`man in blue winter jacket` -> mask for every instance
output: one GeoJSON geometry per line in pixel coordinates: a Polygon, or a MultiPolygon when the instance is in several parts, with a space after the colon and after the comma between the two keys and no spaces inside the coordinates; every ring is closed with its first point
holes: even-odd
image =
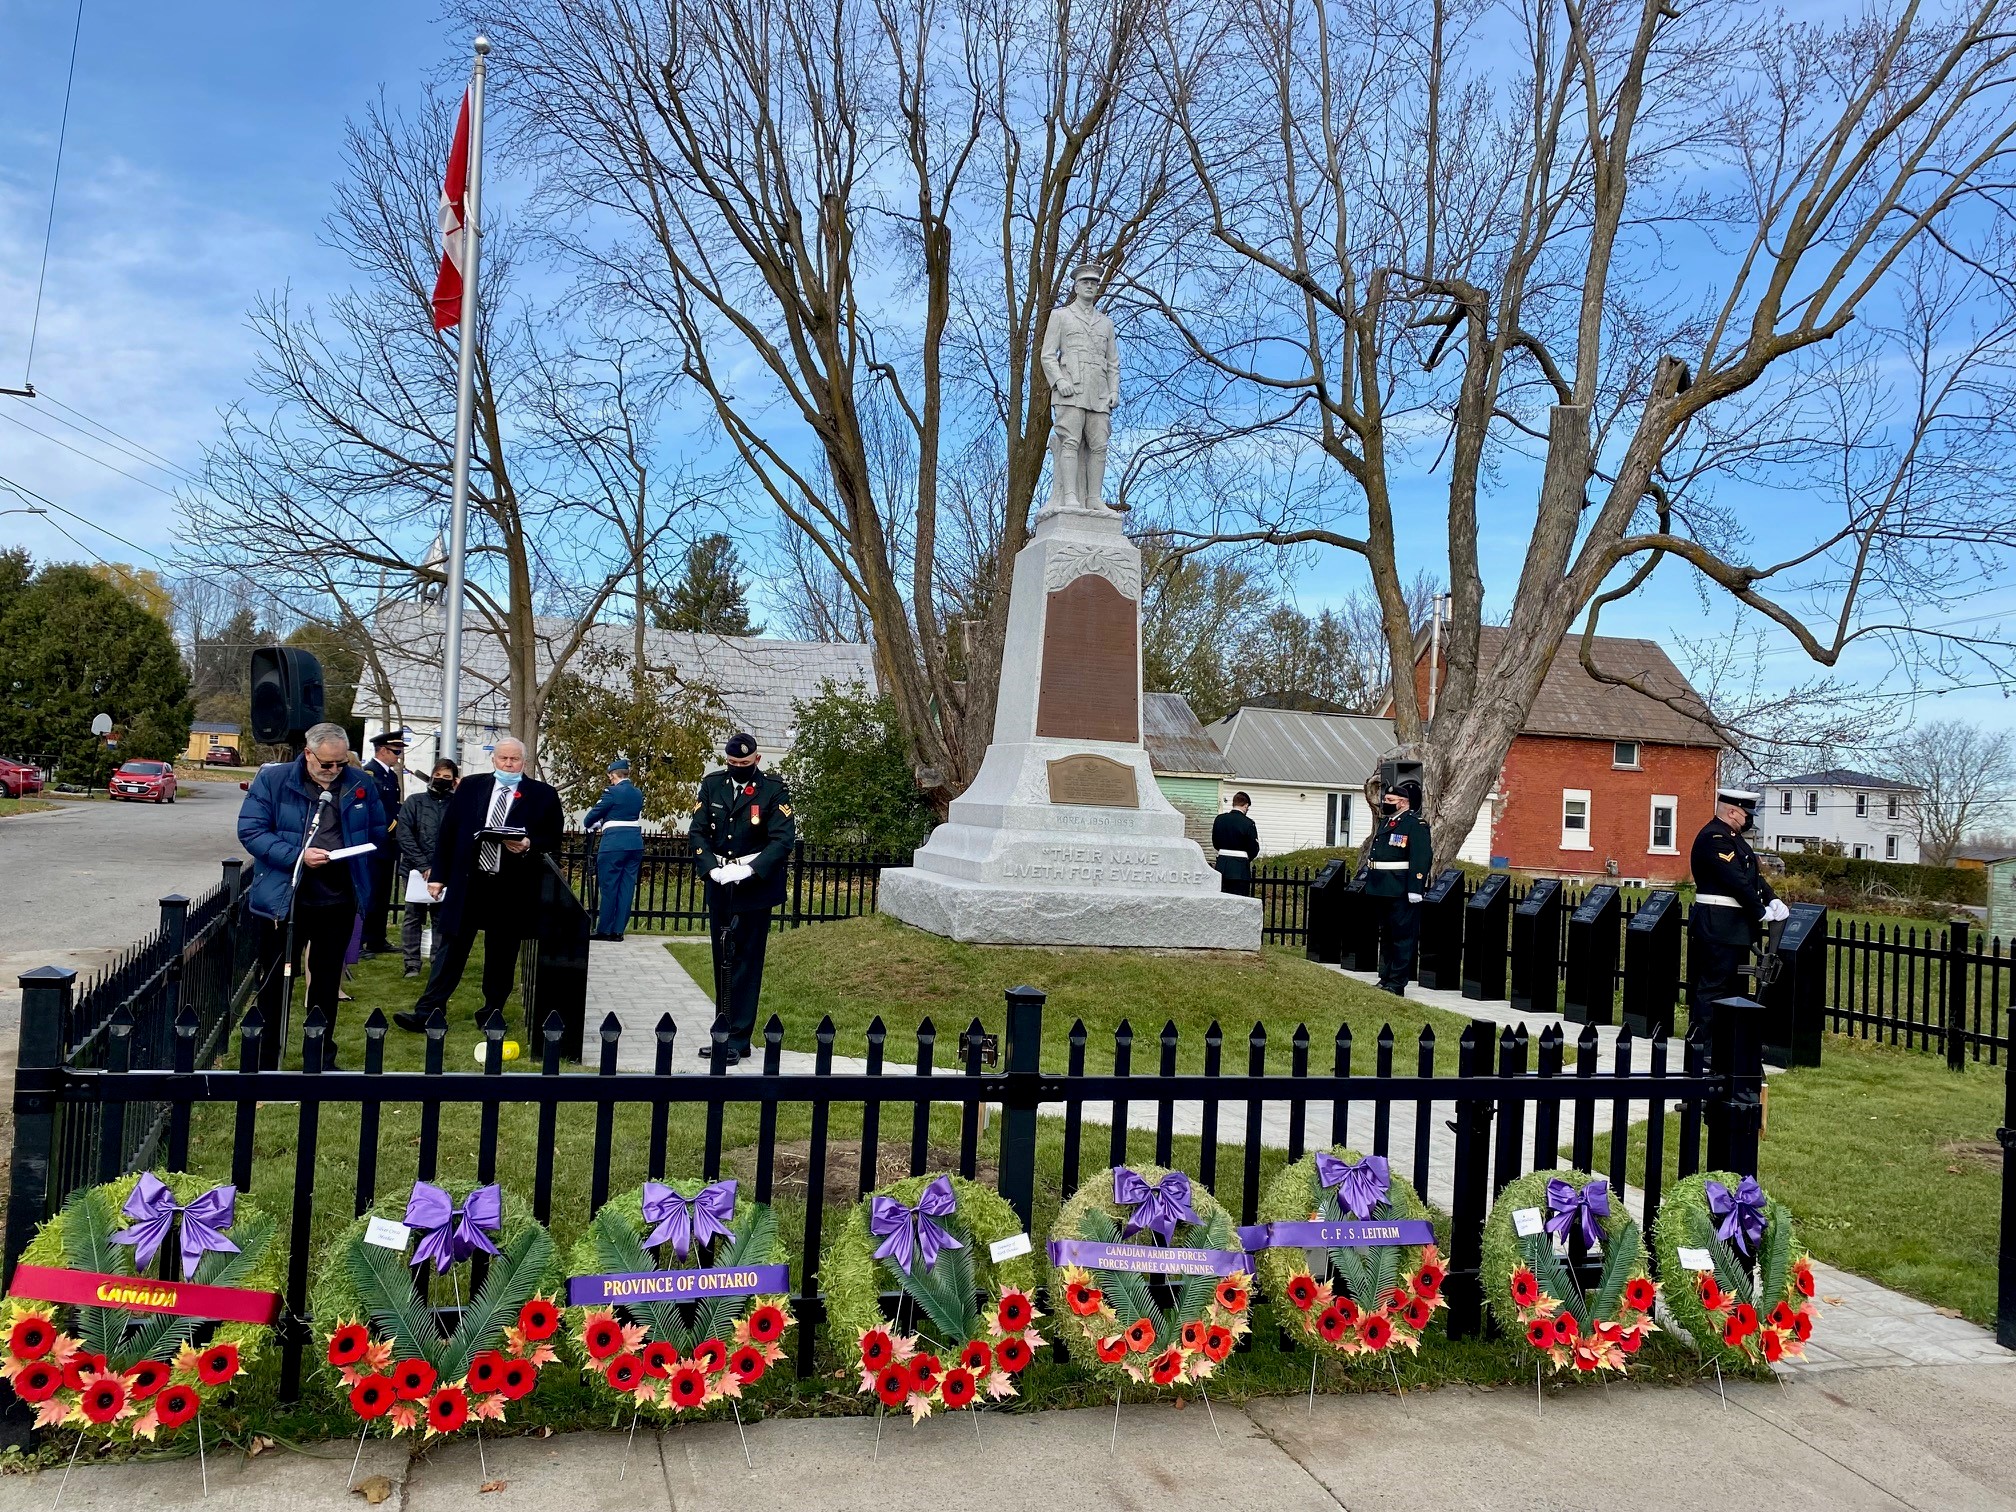
{"type": "Polygon", "coordinates": [[[268,1067],[278,1066],[283,1049],[281,1015],[287,980],[281,971],[291,906],[296,964],[305,950],[310,991],[301,1019],[319,1007],[329,1030],[327,1064],[334,1064],[334,1028],[345,955],[358,917],[372,898],[372,858],[387,846],[388,829],[375,782],[351,765],[348,736],[341,726],[325,722],[309,729],[300,758],[263,767],[251,782],[238,819],[237,836],[255,862],[247,905],[262,922],[259,944],[260,1005],[265,1024],[261,1058],[268,1067]],[[330,853],[362,844],[373,848],[338,862],[330,853]]]}
{"type": "Polygon", "coordinates": [[[643,848],[642,821],[644,795],[629,779],[630,763],[620,756],[608,765],[608,788],[583,818],[583,828],[600,834],[596,863],[600,905],[595,940],[622,941],[641,869],[643,848]]]}

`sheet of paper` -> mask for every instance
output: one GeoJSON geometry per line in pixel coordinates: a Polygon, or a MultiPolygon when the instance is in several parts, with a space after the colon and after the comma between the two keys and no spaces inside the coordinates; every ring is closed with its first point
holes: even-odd
{"type": "Polygon", "coordinates": [[[998,1263],[1030,1253],[1032,1246],[1029,1236],[1024,1232],[993,1242],[990,1246],[990,1254],[993,1262],[998,1263]]]}
{"type": "Polygon", "coordinates": [[[1541,1233],[1545,1225],[1541,1210],[1536,1208],[1513,1209],[1512,1217],[1516,1235],[1520,1237],[1529,1237],[1541,1233]]]}
{"type": "Polygon", "coordinates": [[[1715,1268],[1713,1257],[1707,1249],[1684,1247],[1678,1247],[1677,1256],[1682,1268],[1690,1271],[1703,1272],[1713,1272],[1715,1268]]]}
{"type": "Polygon", "coordinates": [[[356,845],[333,850],[327,853],[330,861],[344,860],[356,856],[370,853],[377,848],[370,841],[356,845]]]}
{"type": "Polygon", "coordinates": [[[406,1224],[380,1217],[372,1217],[368,1222],[364,1237],[365,1242],[374,1246],[392,1250],[403,1251],[409,1241],[410,1231],[406,1224]]]}
{"type": "Polygon", "coordinates": [[[404,902],[411,904],[430,904],[435,901],[428,889],[428,884],[422,872],[418,869],[409,870],[404,902]]]}

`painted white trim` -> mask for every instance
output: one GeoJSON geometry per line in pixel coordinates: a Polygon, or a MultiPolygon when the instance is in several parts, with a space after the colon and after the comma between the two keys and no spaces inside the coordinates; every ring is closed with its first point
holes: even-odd
{"type": "Polygon", "coordinates": [[[1591,790],[1581,789],[1563,789],[1561,797],[1561,836],[1560,849],[1566,851],[1593,851],[1593,806],[1591,790]],[[1579,831],[1571,828],[1568,822],[1568,804],[1579,801],[1582,806],[1582,825],[1579,831]]]}
{"type": "Polygon", "coordinates": [[[1647,854],[1658,855],[1677,855],[1679,801],[1676,795],[1653,794],[1650,798],[1648,808],[1648,837],[1647,854]],[[1670,810],[1669,830],[1674,841],[1663,847],[1655,843],[1657,826],[1656,811],[1663,806],[1670,810]]]}

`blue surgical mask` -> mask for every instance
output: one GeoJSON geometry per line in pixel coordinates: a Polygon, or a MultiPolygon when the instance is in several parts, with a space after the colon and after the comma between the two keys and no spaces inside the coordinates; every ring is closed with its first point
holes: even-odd
{"type": "Polygon", "coordinates": [[[514,789],[519,783],[523,775],[522,771],[510,772],[499,770],[494,773],[499,785],[509,789],[514,789]]]}

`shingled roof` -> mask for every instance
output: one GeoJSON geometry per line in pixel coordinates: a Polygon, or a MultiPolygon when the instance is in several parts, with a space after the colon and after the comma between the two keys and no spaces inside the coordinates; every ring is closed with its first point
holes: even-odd
{"type": "MultiPolygon", "coordinates": [[[[1564,637],[1520,733],[1614,740],[1634,740],[1649,744],[1720,747],[1725,743],[1706,720],[1704,702],[1657,642],[1644,639],[1598,636],[1593,643],[1593,662],[1606,673],[1630,677],[1702,713],[1700,718],[1626,687],[1599,681],[1583,669],[1579,657],[1580,634],[1564,637]]],[[[1495,662],[1508,633],[1504,627],[1486,626],[1479,631],[1479,671],[1495,662]]]]}

